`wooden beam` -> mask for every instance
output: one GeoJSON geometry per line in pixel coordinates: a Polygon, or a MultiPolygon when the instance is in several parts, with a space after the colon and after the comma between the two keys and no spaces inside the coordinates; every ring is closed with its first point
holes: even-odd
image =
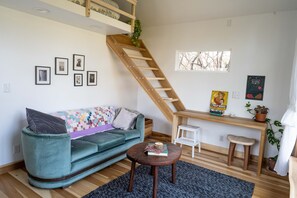
{"type": "Polygon", "coordinates": [[[136,56],[134,55],[127,55],[131,58],[134,59],[145,60],[149,60],[149,61],[153,59],[149,57],[136,56]]]}
{"type": "Polygon", "coordinates": [[[125,0],[128,2],[134,5],[138,4],[137,3],[137,1],[135,0],[125,0]]]}
{"type": "Polygon", "coordinates": [[[156,80],[160,81],[165,80],[165,78],[151,77],[147,77],[146,79],[151,81],[152,80],[156,80]]]}
{"type": "Polygon", "coordinates": [[[85,1],[86,3],[86,12],[85,13],[88,18],[90,15],[90,6],[91,0],[87,0],[85,1]]]}
{"type": "Polygon", "coordinates": [[[136,66],[140,69],[145,70],[158,70],[158,68],[154,68],[146,66],[136,66]]]}

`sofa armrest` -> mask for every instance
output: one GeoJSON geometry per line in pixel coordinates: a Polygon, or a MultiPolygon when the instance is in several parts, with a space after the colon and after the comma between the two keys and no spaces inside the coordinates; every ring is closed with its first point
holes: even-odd
{"type": "Polygon", "coordinates": [[[141,133],[140,137],[141,141],[144,141],[145,125],[145,119],[143,114],[139,114],[137,117],[136,122],[136,124],[135,128],[140,131],[140,135],[141,133]]]}
{"type": "Polygon", "coordinates": [[[71,145],[70,138],[69,134],[37,134],[33,132],[27,128],[23,128],[21,136],[22,144],[24,159],[27,171],[33,176],[40,178],[59,178],[65,176],[69,174],[71,169],[71,145]]]}

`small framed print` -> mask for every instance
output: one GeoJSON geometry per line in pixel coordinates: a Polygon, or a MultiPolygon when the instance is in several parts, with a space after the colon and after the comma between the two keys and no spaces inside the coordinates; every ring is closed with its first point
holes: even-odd
{"type": "Polygon", "coordinates": [[[74,74],[74,86],[83,86],[83,74],[74,74]]]}
{"type": "Polygon", "coordinates": [[[247,77],[246,95],[246,99],[251,100],[263,100],[264,90],[265,80],[265,76],[261,76],[249,75],[247,77]]]}
{"type": "Polygon", "coordinates": [[[68,75],[68,58],[55,57],[55,74],[58,75],[68,75]]]}
{"type": "Polygon", "coordinates": [[[97,84],[97,71],[87,71],[87,86],[96,86],[97,84]]]}
{"type": "Polygon", "coordinates": [[[35,66],[35,84],[38,85],[50,85],[51,83],[51,68],[47,66],[35,66]]]}
{"type": "Polygon", "coordinates": [[[73,70],[76,71],[84,71],[85,67],[85,57],[84,55],[74,54],[73,55],[73,70]]]}

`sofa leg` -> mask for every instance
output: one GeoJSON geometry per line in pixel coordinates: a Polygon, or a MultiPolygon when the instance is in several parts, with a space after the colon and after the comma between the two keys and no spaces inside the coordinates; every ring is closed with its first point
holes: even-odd
{"type": "Polygon", "coordinates": [[[71,186],[72,185],[65,185],[67,186],[62,186],[61,189],[65,189],[71,186]]]}

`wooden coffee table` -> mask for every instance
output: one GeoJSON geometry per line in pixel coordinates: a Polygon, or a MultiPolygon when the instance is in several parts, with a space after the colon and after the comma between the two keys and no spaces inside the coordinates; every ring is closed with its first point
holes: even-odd
{"type": "Polygon", "coordinates": [[[144,150],[148,143],[147,142],[143,142],[135,145],[130,148],[127,152],[127,158],[131,160],[132,162],[131,166],[130,179],[128,190],[130,193],[133,189],[133,184],[135,169],[136,162],[143,165],[147,165],[151,166],[151,172],[153,175],[153,197],[155,198],[157,195],[158,173],[158,167],[161,166],[172,165],[172,183],[176,183],[176,163],[179,159],[181,155],[181,148],[176,146],[176,145],[169,143],[165,143],[167,144],[168,152],[168,156],[164,157],[165,156],[150,156],[144,153],[144,150]]]}

